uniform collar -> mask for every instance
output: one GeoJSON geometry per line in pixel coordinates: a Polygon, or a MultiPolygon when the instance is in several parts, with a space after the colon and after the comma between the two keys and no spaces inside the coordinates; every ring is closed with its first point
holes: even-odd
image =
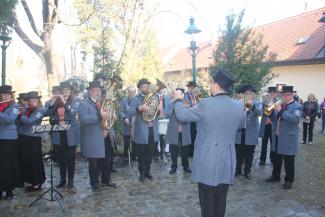
{"type": "Polygon", "coordinates": [[[213,96],[214,97],[219,96],[228,95],[228,96],[230,95],[226,92],[220,92],[222,93],[218,93],[213,96]]]}

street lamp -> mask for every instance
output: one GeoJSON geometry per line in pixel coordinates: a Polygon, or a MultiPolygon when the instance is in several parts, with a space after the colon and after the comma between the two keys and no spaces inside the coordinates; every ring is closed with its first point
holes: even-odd
{"type": "Polygon", "coordinates": [[[190,26],[183,32],[190,35],[191,36],[190,47],[188,47],[189,52],[192,57],[192,70],[193,82],[196,83],[196,57],[198,50],[199,47],[197,45],[193,35],[201,32],[201,30],[196,27],[194,23],[194,19],[192,16],[189,20],[190,22],[190,26]]]}
{"type": "Polygon", "coordinates": [[[1,49],[2,47],[2,85],[5,85],[6,75],[6,50],[9,45],[11,41],[11,37],[9,37],[7,32],[6,31],[2,31],[0,35],[0,39],[2,42],[1,49]]]}

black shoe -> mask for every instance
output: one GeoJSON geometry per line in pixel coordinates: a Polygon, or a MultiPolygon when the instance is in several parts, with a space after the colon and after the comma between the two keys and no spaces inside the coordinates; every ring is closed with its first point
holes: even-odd
{"type": "Polygon", "coordinates": [[[113,187],[111,188],[116,188],[116,184],[109,181],[110,182],[102,182],[102,186],[113,187]]]}
{"type": "Polygon", "coordinates": [[[116,173],[118,171],[115,169],[111,169],[111,172],[116,173]]]}
{"type": "Polygon", "coordinates": [[[63,188],[66,184],[66,180],[61,178],[60,181],[60,182],[57,186],[56,184],[56,188],[63,188]]]}
{"type": "Polygon", "coordinates": [[[10,200],[13,199],[13,192],[11,190],[7,190],[9,191],[6,191],[6,195],[5,198],[6,200],[10,200]]]}
{"type": "Polygon", "coordinates": [[[260,161],[259,164],[260,166],[264,166],[265,165],[265,161],[260,161]]]}
{"type": "Polygon", "coordinates": [[[70,189],[72,189],[74,186],[73,179],[69,179],[68,182],[67,188],[70,189]]]}
{"type": "Polygon", "coordinates": [[[246,179],[250,180],[251,178],[251,174],[249,173],[245,173],[244,176],[246,179]]]}
{"type": "Polygon", "coordinates": [[[39,191],[41,190],[41,185],[36,186],[38,187],[29,186],[25,188],[25,192],[28,193],[39,191]]]}
{"type": "Polygon", "coordinates": [[[306,144],[306,141],[301,141],[300,144],[306,144]]]}
{"type": "Polygon", "coordinates": [[[94,185],[93,187],[92,185],[92,191],[94,192],[98,192],[102,191],[99,187],[98,185],[94,185]]]}
{"type": "Polygon", "coordinates": [[[153,180],[153,177],[150,172],[149,172],[145,174],[145,177],[149,179],[149,180],[153,180]]]}
{"type": "Polygon", "coordinates": [[[186,168],[182,170],[186,173],[191,173],[192,171],[188,168],[186,168]]]}
{"type": "Polygon", "coordinates": [[[288,182],[290,181],[284,183],[286,184],[283,185],[283,189],[286,189],[287,190],[291,188],[292,186],[292,182],[288,182]]]}
{"type": "Polygon", "coordinates": [[[144,182],[145,181],[145,177],[144,174],[140,174],[139,181],[144,182]]]}
{"type": "Polygon", "coordinates": [[[236,171],[235,174],[235,176],[237,176],[241,175],[241,171],[236,171]]]}
{"type": "Polygon", "coordinates": [[[169,174],[175,174],[176,173],[176,169],[170,169],[169,172],[169,174]]]}
{"type": "Polygon", "coordinates": [[[280,178],[275,178],[272,176],[270,177],[265,179],[265,182],[280,182],[280,178]]]}

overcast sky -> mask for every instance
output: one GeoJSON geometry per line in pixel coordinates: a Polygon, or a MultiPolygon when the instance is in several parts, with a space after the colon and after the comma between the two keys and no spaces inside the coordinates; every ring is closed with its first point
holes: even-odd
{"type": "Polygon", "coordinates": [[[192,16],[195,18],[196,26],[203,31],[195,36],[197,41],[202,41],[215,39],[220,28],[224,23],[225,16],[232,11],[237,13],[244,9],[246,10],[245,20],[245,24],[257,26],[289,17],[305,12],[317,9],[325,6],[325,0],[241,0],[164,0],[150,0],[150,2],[154,2],[159,4],[159,12],[156,16],[154,21],[160,47],[164,47],[178,43],[181,46],[186,46],[189,42],[190,38],[182,32],[190,25],[188,19],[192,16]]]}

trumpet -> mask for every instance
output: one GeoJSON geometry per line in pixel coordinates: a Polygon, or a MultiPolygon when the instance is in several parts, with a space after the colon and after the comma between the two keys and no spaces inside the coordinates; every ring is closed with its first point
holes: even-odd
{"type": "Polygon", "coordinates": [[[253,102],[253,100],[255,96],[255,94],[244,94],[240,93],[242,94],[237,94],[237,99],[242,101],[243,103],[245,112],[246,112],[252,109],[253,105],[254,104],[248,102],[253,102]]]}
{"type": "Polygon", "coordinates": [[[273,104],[268,107],[265,108],[263,112],[264,112],[265,115],[270,116],[273,111],[275,107],[275,106],[280,105],[282,105],[283,101],[281,98],[277,98],[273,104]]]}
{"type": "Polygon", "coordinates": [[[13,101],[13,99],[8,99],[10,100],[5,100],[0,102],[0,104],[13,101]]]}

